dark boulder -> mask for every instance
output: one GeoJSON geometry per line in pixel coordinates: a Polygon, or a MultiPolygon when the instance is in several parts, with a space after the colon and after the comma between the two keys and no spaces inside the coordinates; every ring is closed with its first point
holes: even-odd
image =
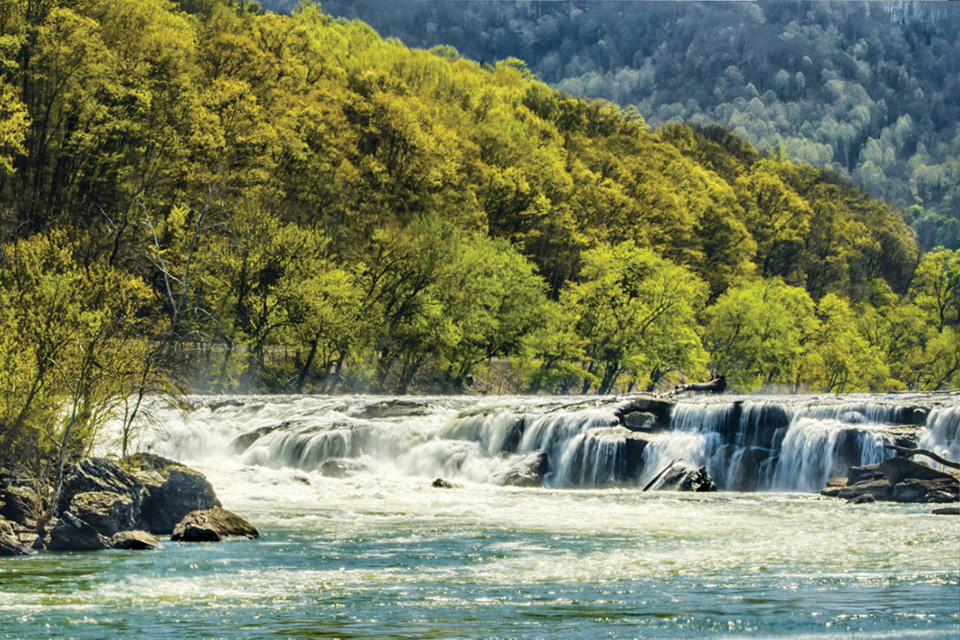
{"type": "Polygon", "coordinates": [[[137,516],[130,496],[109,492],[83,492],[73,496],[67,512],[89,525],[103,536],[108,538],[119,532],[131,529],[136,522],[137,516]]]}
{"type": "Polygon", "coordinates": [[[219,507],[210,509],[195,511],[189,514],[174,528],[171,540],[175,541],[196,542],[217,542],[232,538],[243,538],[254,539],[259,537],[258,531],[249,523],[239,516],[219,507]]]}
{"type": "Polygon", "coordinates": [[[22,545],[16,534],[13,523],[0,519],[0,557],[4,557],[26,555],[29,553],[26,547],[22,545]]]}
{"type": "Polygon", "coordinates": [[[870,504],[876,502],[876,498],[872,495],[868,494],[863,494],[855,496],[848,501],[848,504],[870,504]]]}
{"type": "Polygon", "coordinates": [[[133,473],[146,489],[140,511],[139,526],[155,534],[170,534],[176,525],[190,512],[221,506],[213,488],[202,474],[172,460],[149,454],[137,454],[128,458],[128,464],[134,469],[133,473]]]}
{"type": "Polygon", "coordinates": [[[156,548],[160,543],[159,539],[147,532],[140,530],[131,530],[119,532],[112,536],[109,543],[111,548],[127,550],[151,550],[156,548]]]}
{"type": "Polygon", "coordinates": [[[446,480],[442,478],[438,478],[433,481],[432,486],[433,488],[448,489],[457,488],[459,485],[446,480]]]}
{"type": "Polygon", "coordinates": [[[544,478],[549,471],[549,462],[548,455],[544,452],[537,452],[523,457],[498,479],[498,484],[522,487],[537,487],[542,486],[544,478]]]}
{"type": "Polygon", "coordinates": [[[52,530],[46,543],[45,548],[52,551],[92,551],[105,549],[109,547],[109,539],[101,535],[94,527],[67,511],[62,513],[52,530]]]}
{"type": "Polygon", "coordinates": [[[710,492],[717,491],[716,484],[705,467],[696,467],[683,462],[675,462],[666,469],[652,482],[646,486],[644,490],[699,492],[710,492]]]}
{"type": "Polygon", "coordinates": [[[0,489],[0,518],[30,527],[34,527],[41,515],[43,502],[39,494],[30,487],[19,485],[14,485],[0,489]]]}
{"type": "Polygon", "coordinates": [[[960,516],[960,507],[942,507],[931,510],[931,514],[938,515],[955,515],[960,516]]]}
{"type": "Polygon", "coordinates": [[[135,511],[139,511],[142,498],[145,491],[143,483],[133,475],[112,462],[101,458],[87,458],[77,464],[67,478],[63,485],[57,506],[57,513],[61,513],[67,510],[75,494],[90,492],[109,492],[117,494],[130,496],[135,511]]]}

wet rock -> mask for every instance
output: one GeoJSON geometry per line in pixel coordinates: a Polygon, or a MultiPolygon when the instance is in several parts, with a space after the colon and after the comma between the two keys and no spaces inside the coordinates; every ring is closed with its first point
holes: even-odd
{"type": "Polygon", "coordinates": [[[232,538],[241,538],[254,539],[259,537],[258,531],[247,521],[235,514],[219,507],[195,512],[189,514],[174,528],[171,540],[175,541],[198,542],[217,542],[232,538]]]}
{"type": "Polygon", "coordinates": [[[16,535],[13,523],[8,522],[0,518],[0,557],[4,557],[26,555],[29,553],[27,549],[21,542],[16,535]]]}
{"type": "Polygon", "coordinates": [[[932,490],[925,495],[925,502],[930,503],[948,503],[957,501],[957,496],[946,491],[932,490]]]}
{"type": "Polygon", "coordinates": [[[650,397],[642,397],[632,399],[616,407],[615,413],[621,425],[634,430],[652,431],[663,430],[669,428],[670,417],[674,404],[666,401],[650,397]],[[649,416],[653,417],[652,422],[649,416]]]}
{"type": "Polygon", "coordinates": [[[926,480],[944,480],[951,481],[956,480],[949,474],[938,471],[927,466],[913,461],[904,457],[895,457],[883,461],[877,466],[877,470],[893,484],[898,483],[905,479],[926,480]]]}
{"type": "Polygon", "coordinates": [[[516,463],[503,475],[499,478],[498,483],[502,485],[525,487],[537,487],[542,486],[544,478],[549,471],[549,460],[545,451],[526,455],[516,463]]]}
{"type": "Polygon", "coordinates": [[[623,426],[633,431],[646,432],[657,430],[657,418],[653,413],[645,411],[633,411],[622,416],[621,421],[623,426]]]}
{"type": "Polygon", "coordinates": [[[151,550],[156,548],[160,543],[159,539],[146,531],[138,530],[132,530],[119,532],[112,536],[110,540],[110,547],[115,549],[132,550],[151,550]]]}
{"type": "Polygon", "coordinates": [[[455,484],[442,478],[438,478],[433,481],[432,486],[433,488],[446,489],[450,489],[459,487],[455,484]]]}
{"type": "Polygon", "coordinates": [[[697,467],[681,462],[676,462],[671,465],[654,481],[645,488],[645,490],[668,491],[704,492],[718,491],[716,485],[705,467],[697,467]]]}
{"type": "Polygon", "coordinates": [[[42,506],[43,502],[39,494],[30,487],[13,485],[0,489],[0,518],[30,527],[34,527],[42,512],[42,506]]]}
{"type": "Polygon", "coordinates": [[[403,399],[392,399],[371,404],[366,406],[355,415],[360,418],[365,419],[375,419],[405,417],[426,415],[430,412],[427,403],[403,399]]]}
{"type": "Polygon", "coordinates": [[[879,479],[877,480],[864,480],[855,484],[844,487],[839,491],[838,497],[850,500],[862,495],[870,495],[876,500],[887,500],[892,496],[893,488],[890,482],[885,479],[879,479]]]}
{"type": "Polygon", "coordinates": [[[101,535],[94,527],[80,519],[68,511],[62,513],[52,530],[45,544],[45,548],[52,551],[92,551],[105,549],[109,547],[109,539],[101,535]]]}
{"type": "Polygon", "coordinates": [[[938,515],[955,515],[960,516],[960,507],[942,507],[931,510],[931,514],[938,515]]]}
{"type": "Polygon", "coordinates": [[[287,422],[280,424],[261,427],[237,436],[231,441],[230,446],[233,451],[238,454],[242,453],[248,449],[258,440],[262,437],[289,425],[287,422]]]}
{"type": "Polygon", "coordinates": [[[114,463],[101,458],[87,458],[77,464],[64,483],[62,488],[57,507],[57,514],[66,511],[75,495],[88,492],[111,492],[117,494],[130,496],[135,512],[139,512],[141,501],[145,492],[144,484],[134,476],[114,463]]]}
{"type": "Polygon", "coordinates": [[[872,495],[868,494],[862,494],[856,496],[848,501],[848,504],[868,504],[876,502],[876,498],[872,495]]]}
{"type": "Polygon", "coordinates": [[[367,466],[358,461],[345,459],[335,459],[324,462],[320,469],[321,474],[327,477],[338,478],[344,478],[356,475],[367,470],[367,466]]]}
{"type": "Polygon", "coordinates": [[[878,470],[878,465],[868,465],[864,466],[856,466],[849,468],[845,484],[852,485],[867,480],[875,480],[886,479],[885,475],[878,470]]]}
{"type": "Polygon", "coordinates": [[[149,454],[137,454],[130,457],[127,462],[134,470],[134,475],[144,486],[145,492],[140,511],[139,526],[155,534],[169,534],[180,521],[190,512],[221,506],[213,488],[202,474],[172,460],[149,454]]]}
{"type": "Polygon", "coordinates": [[[131,529],[137,520],[130,495],[123,495],[112,492],[83,492],[73,496],[67,513],[89,525],[101,535],[108,538],[119,532],[131,529]]]}
{"type": "Polygon", "coordinates": [[[725,488],[729,490],[752,492],[757,490],[760,480],[760,475],[763,464],[773,455],[771,450],[758,447],[748,447],[738,451],[739,457],[731,465],[731,471],[725,488]]]}
{"type": "Polygon", "coordinates": [[[960,500],[960,481],[955,477],[902,457],[894,457],[877,464],[851,468],[845,486],[840,487],[838,492],[835,484],[822,491],[822,495],[839,497],[851,500],[863,495],[869,495],[878,500],[912,503],[921,502],[948,502],[960,500]]]}

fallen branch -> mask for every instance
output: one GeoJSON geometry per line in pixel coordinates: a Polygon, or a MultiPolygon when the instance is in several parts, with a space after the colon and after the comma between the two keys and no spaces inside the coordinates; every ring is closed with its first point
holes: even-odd
{"type": "Polygon", "coordinates": [[[646,492],[658,481],[677,463],[681,461],[681,458],[676,458],[665,467],[649,482],[645,485],[642,491],[646,492]]]}
{"type": "Polygon", "coordinates": [[[955,462],[944,458],[929,450],[905,447],[891,444],[884,444],[884,448],[893,450],[899,453],[910,456],[917,455],[929,457],[938,463],[944,466],[960,470],[960,463],[955,462]]]}

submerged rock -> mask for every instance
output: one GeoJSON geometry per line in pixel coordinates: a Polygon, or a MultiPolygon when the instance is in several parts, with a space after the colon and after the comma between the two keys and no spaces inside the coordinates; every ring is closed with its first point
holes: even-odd
{"type": "Polygon", "coordinates": [[[645,490],[668,491],[704,492],[712,492],[717,491],[716,484],[705,467],[695,467],[683,462],[675,462],[668,467],[659,477],[645,487],[645,490]]]}
{"type": "Polygon", "coordinates": [[[258,440],[262,437],[282,428],[286,427],[290,423],[286,423],[261,427],[237,436],[231,441],[230,446],[235,453],[243,453],[258,440]]]}
{"type": "Polygon", "coordinates": [[[960,516],[960,507],[942,507],[931,510],[931,514],[936,515],[955,515],[960,516]]]}
{"type": "Polygon", "coordinates": [[[187,515],[174,529],[171,540],[175,541],[198,542],[217,542],[232,538],[241,538],[254,539],[259,537],[258,531],[249,523],[238,515],[219,507],[193,512],[187,515]]]}
{"type": "Polygon", "coordinates": [[[442,478],[438,478],[433,481],[432,486],[433,488],[448,489],[456,488],[459,486],[442,478]]]}
{"type": "Polygon", "coordinates": [[[115,549],[132,550],[151,550],[156,548],[160,543],[159,539],[146,531],[139,530],[121,531],[110,538],[110,547],[115,549]]]}
{"type": "Polygon", "coordinates": [[[327,477],[338,478],[344,478],[352,476],[367,470],[366,465],[357,461],[346,459],[335,459],[324,462],[320,468],[321,474],[327,477]]]}
{"type": "Polygon", "coordinates": [[[522,487],[537,487],[542,486],[544,478],[549,471],[549,462],[548,455],[543,451],[525,456],[517,462],[505,473],[498,480],[498,484],[522,487]]]}

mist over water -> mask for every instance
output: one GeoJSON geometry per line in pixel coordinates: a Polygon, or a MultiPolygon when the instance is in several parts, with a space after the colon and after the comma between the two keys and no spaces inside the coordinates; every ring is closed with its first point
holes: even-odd
{"type": "MultiPolygon", "coordinates": [[[[960,526],[956,518],[929,515],[929,505],[874,504],[854,506],[815,494],[821,479],[848,464],[883,458],[882,441],[909,432],[927,447],[945,451],[955,447],[960,413],[953,399],[923,400],[926,414],[912,412],[921,400],[908,398],[695,398],[680,400],[664,428],[633,431],[617,413],[626,400],[586,398],[404,398],[400,408],[390,398],[356,397],[271,397],[193,398],[191,411],[153,407],[154,422],[139,434],[138,447],[181,460],[208,474],[225,506],[249,519],[264,534],[260,540],[206,546],[165,542],[160,551],[51,555],[0,561],[0,638],[68,637],[381,638],[956,638],[960,629],[960,526]],[[711,494],[640,491],[650,477],[676,458],[708,468],[722,490],[711,494]],[[519,460],[546,451],[550,463],[545,488],[502,487],[498,481],[519,460]],[[332,460],[354,464],[345,478],[325,477],[321,469],[332,460]],[[457,484],[452,490],[430,487],[436,476],[457,484]]],[[[104,433],[105,450],[116,434],[104,433]]]]}

